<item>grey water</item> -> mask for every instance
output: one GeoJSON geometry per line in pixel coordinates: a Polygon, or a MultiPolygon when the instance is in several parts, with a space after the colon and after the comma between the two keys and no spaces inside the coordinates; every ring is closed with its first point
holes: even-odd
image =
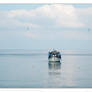
{"type": "Polygon", "coordinates": [[[0,50],[0,88],[91,88],[92,86],[92,51],[85,51],[81,50],[79,51],[65,50],[61,51],[62,58],[61,60],[61,64],[59,63],[53,64],[49,64],[48,61],[48,51],[38,50],[0,50]]]}

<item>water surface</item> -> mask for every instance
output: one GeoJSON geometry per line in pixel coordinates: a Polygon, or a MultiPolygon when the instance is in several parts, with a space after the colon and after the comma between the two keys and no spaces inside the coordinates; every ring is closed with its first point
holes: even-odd
{"type": "Polygon", "coordinates": [[[88,88],[92,87],[92,51],[65,51],[65,50],[60,53],[62,53],[62,57],[61,64],[48,64],[48,51],[37,50],[31,51],[33,50],[0,50],[0,88],[88,88]]]}

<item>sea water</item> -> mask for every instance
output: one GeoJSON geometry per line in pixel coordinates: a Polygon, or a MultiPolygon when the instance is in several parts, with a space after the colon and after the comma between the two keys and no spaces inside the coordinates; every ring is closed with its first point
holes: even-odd
{"type": "Polygon", "coordinates": [[[48,61],[48,51],[38,50],[0,50],[0,88],[88,88],[92,87],[92,51],[85,51],[81,50],[79,51],[63,50],[61,53],[62,57],[61,61],[61,65],[60,63],[54,64],[49,64],[48,61]]]}

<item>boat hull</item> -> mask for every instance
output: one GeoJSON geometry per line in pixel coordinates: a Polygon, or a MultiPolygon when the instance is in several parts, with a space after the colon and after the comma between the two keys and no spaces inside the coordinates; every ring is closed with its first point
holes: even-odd
{"type": "Polygon", "coordinates": [[[54,55],[53,57],[49,58],[49,62],[60,62],[60,58],[55,57],[54,55]]]}

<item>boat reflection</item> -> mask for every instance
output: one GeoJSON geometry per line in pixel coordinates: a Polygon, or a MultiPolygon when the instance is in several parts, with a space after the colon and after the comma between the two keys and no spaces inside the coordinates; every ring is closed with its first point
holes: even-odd
{"type": "Polygon", "coordinates": [[[48,66],[48,86],[53,88],[56,87],[58,86],[56,85],[61,85],[62,81],[61,83],[61,63],[59,62],[55,63],[57,62],[53,63],[49,63],[48,66]]]}
{"type": "Polygon", "coordinates": [[[57,62],[53,63],[49,63],[48,66],[50,70],[56,70],[61,69],[61,63],[60,62],[57,62]]]}
{"type": "Polygon", "coordinates": [[[55,62],[57,63],[49,63],[48,65],[49,71],[49,75],[60,75],[61,74],[60,70],[61,72],[61,63],[59,62],[55,62]]]}

